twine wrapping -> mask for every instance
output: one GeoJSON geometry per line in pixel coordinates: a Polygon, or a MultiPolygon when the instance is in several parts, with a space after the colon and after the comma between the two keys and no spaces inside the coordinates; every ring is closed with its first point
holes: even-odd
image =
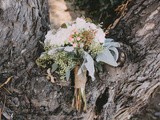
{"type": "Polygon", "coordinates": [[[81,74],[78,75],[79,66],[76,66],[74,70],[75,80],[75,88],[84,88],[85,90],[85,85],[87,80],[86,73],[86,71],[85,71],[81,74]]]}
{"type": "Polygon", "coordinates": [[[75,82],[74,96],[73,103],[72,101],[72,106],[76,108],[76,111],[77,109],[80,113],[80,111],[84,111],[85,112],[87,108],[86,98],[85,93],[85,86],[87,79],[86,74],[87,72],[85,71],[79,75],[78,74],[79,66],[77,65],[74,70],[75,79],[74,84],[75,82]]]}

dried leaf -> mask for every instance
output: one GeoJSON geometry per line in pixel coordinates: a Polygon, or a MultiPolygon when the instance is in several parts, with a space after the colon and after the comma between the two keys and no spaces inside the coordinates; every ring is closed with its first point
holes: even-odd
{"type": "Polygon", "coordinates": [[[56,83],[55,82],[54,78],[51,73],[51,69],[49,68],[47,71],[47,79],[50,79],[52,83],[56,83]]]}

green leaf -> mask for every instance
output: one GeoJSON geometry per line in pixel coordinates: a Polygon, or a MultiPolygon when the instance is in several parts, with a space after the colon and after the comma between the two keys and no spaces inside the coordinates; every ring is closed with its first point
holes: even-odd
{"type": "Polygon", "coordinates": [[[91,18],[85,18],[86,22],[91,22],[92,23],[93,22],[91,18]]]}
{"type": "Polygon", "coordinates": [[[66,22],[65,24],[64,22],[61,26],[61,28],[67,28],[66,22]]]}
{"type": "Polygon", "coordinates": [[[51,72],[54,72],[58,67],[59,66],[55,63],[51,65],[53,66],[52,67],[51,72]]]}

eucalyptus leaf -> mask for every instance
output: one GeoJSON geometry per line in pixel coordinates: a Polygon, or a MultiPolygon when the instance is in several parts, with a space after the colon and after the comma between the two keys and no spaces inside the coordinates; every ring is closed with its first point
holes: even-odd
{"type": "Polygon", "coordinates": [[[55,63],[51,65],[53,66],[52,67],[51,72],[54,72],[58,67],[59,66],[55,63]]]}
{"type": "Polygon", "coordinates": [[[112,66],[118,66],[118,65],[114,57],[111,53],[108,48],[105,48],[103,52],[97,55],[96,60],[97,62],[101,62],[100,61],[108,64],[112,66]]]}

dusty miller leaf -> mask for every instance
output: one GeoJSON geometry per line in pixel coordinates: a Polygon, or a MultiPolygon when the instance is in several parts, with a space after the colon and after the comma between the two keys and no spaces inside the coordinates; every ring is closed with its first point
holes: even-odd
{"type": "Polygon", "coordinates": [[[110,48],[111,47],[120,47],[120,44],[118,42],[114,42],[113,39],[109,38],[105,39],[103,46],[106,47],[110,48]]]}
{"type": "Polygon", "coordinates": [[[96,60],[97,62],[101,62],[100,61],[108,64],[112,66],[118,66],[118,65],[115,59],[111,53],[108,48],[105,48],[103,52],[98,55],[97,54],[96,60]]]}
{"type": "Polygon", "coordinates": [[[86,52],[85,51],[85,55],[86,61],[85,66],[87,70],[88,71],[90,76],[91,76],[92,80],[95,80],[94,73],[95,73],[94,62],[93,58],[86,52]]]}
{"type": "Polygon", "coordinates": [[[118,48],[112,47],[109,48],[109,49],[114,57],[116,61],[117,61],[119,57],[119,53],[117,49],[118,48]]]}
{"type": "Polygon", "coordinates": [[[70,70],[67,70],[66,73],[66,80],[68,81],[70,77],[70,70]]]}
{"type": "Polygon", "coordinates": [[[94,62],[93,58],[86,52],[84,52],[83,60],[84,58],[84,60],[79,70],[78,69],[78,74],[80,74],[85,70],[87,70],[89,73],[89,77],[90,75],[93,81],[95,80],[94,73],[95,73],[94,62]]]}
{"type": "Polygon", "coordinates": [[[54,72],[58,67],[59,66],[55,63],[51,65],[53,66],[52,67],[51,72],[54,72]]]}
{"type": "Polygon", "coordinates": [[[71,46],[66,46],[65,48],[64,46],[64,51],[69,52],[75,51],[73,50],[75,49],[71,46]]]}

